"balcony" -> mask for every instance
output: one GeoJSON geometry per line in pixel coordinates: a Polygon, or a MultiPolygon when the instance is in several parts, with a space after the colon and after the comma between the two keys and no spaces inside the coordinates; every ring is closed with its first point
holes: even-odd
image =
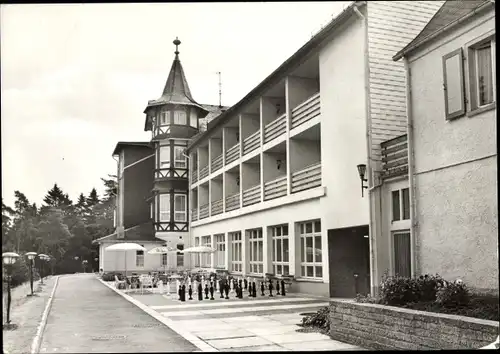
{"type": "Polygon", "coordinates": [[[223,164],[223,156],[222,154],[212,159],[211,163],[212,163],[211,167],[211,171],[213,172],[221,168],[222,168],[223,164]]]}
{"type": "Polygon", "coordinates": [[[321,163],[316,163],[292,174],[291,181],[291,192],[293,193],[317,187],[321,185],[321,163]]]}
{"type": "Polygon", "coordinates": [[[199,176],[199,178],[200,180],[208,176],[209,172],[209,167],[208,165],[200,169],[199,176]]]}
{"type": "Polygon", "coordinates": [[[283,115],[279,117],[270,123],[265,126],[264,131],[264,143],[266,143],[273,140],[286,132],[286,114],[283,114],[283,115]]]}
{"type": "Polygon", "coordinates": [[[198,181],[198,177],[197,168],[196,166],[192,172],[191,177],[192,182],[191,183],[193,184],[197,182],[198,181]]]}
{"type": "Polygon", "coordinates": [[[257,131],[251,135],[245,139],[244,138],[243,145],[243,153],[244,155],[256,149],[260,146],[260,131],[257,131]]]}
{"type": "Polygon", "coordinates": [[[223,199],[221,199],[219,200],[213,201],[211,204],[211,215],[213,216],[219,214],[221,214],[223,211],[223,199]]]}
{"type": "Polygon", "coordinates": [[[243,207],[255,204],[260,202],[261,200],[261,188],[260,184],[243,191],[243,207]]]}
{"type": "Polygon", "coordinates": [[[395,138],[381,143],[381,150],[383,166],[382,165],[383,171],[382,178],[385,179],[394,177],[404,175],[408,173],[408,151],[407,136],[406,134],[395,138]]]}
{"type": "Polygon", "coordinates": [[[240,208],[240,193],[239,193],[226,197],[226,212],[240,208]]]}
{"type": "Polygon", "coordinates": [[[320,114],[320,94],[319,92],[312,96],[292,110],[291,129],[292,129],[306,122],[320,114]]]}
{"type": "Polygon", "coordinates": [[[197,221],[198,219],[198,210],[195,208],[191,210],[191,220],[193,221],[197,221]]]}
{"type": "Polygon", "coordinates": [[[188,176],[188,170],[184,168],[175,168],[171,167],[169,168],[165,168],[155,169],[155,179],[172,178],[187,178],[188,176]]]}
{"type": "Polygon", "coordinates": [[[240,145],[239,143],[229,148],[226,152],[226,159],[225,164],[227,165],[235,161],[239,158],[240,152],[240,145]]]}
{"type": "Polygon", "coordinates": [[[209,215],[209,204],[204,204],[206,205],[201,205],[199,209],[199,218],[200,220],[208,217],[209,215]]]}
{"type": "Polygon", "coordinates": [[[271,181],[265,182],[264,187],[264,200],[269,200],[281,197],[287,195],[287,176],[283,176],[271,181]]]}

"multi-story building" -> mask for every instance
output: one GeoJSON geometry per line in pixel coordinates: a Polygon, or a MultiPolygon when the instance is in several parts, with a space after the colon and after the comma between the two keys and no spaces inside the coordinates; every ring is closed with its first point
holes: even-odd
{"type": "Polygon", "coordinates": [[[411,93],[408,97],[408,147],[410,151],[410,194],[405,197],[411,206],[413,239],[410,251],[418,272],[422,274],[437,272],[450,281],[460,277],[468,285],[480,291],[498,292],[498,206],[497,175],[496,64],[495,13],[494,2],[481,0],[447,1],[418,36],[396,55],[394,59],[405,63],[411,93]]]}
{"type": "Polygon", "coordinates": [[[129,252],[128,269],[137,272],[168,268],[173,269],[184,269],[186,256],[181,252],[185,246],[189,246],[188,199],[188,166],[187,157],[184,153],[190,139],[200,131],[206,129],[206,125],[219,114],[225,107],[197,103],[192,96],[179,57],[178,45],[181,43],[177,38],[174,42],[176,47],[175,56],[165,87],[160,98],[149,102],[144,112],[146,117],[144,130],[152,133],[151,141],[143,143],[119,143],[113,154],[118,157],[118,187],[116,213],[116,233],[95,241],[100,244],[100,258],[103,270],[124,270],[123,255],[115,252],[105,252],[104,248],[115,242],[136,242],[141,244],[148,250],[161,244],[165,244],[179,251],[176,255],[147,255],[143,251],[129,252]]]}
{"type": "Polygon", "coordinates": [[[211,256],[196,258],[196,265],[225,269],[235,274],[263,277],[266,273],[294,276],[292,291],[334,296],[349,296],[375,289],[383,272],[376,264],[384,265],[376,254],[393,255],[393,260],[386,268],[389,273],[414,273],[404,248],[387,242],[382,235],[408,229],[409,217],[406,206],[408,190],[407,153],[401,146],[406,138],[406,93],[404,64],[392,61],[392,55],[418,34],[443,3],[439,1],[355,1],[241,100],[208,124],[207,131],[194,137],[187,148],[190,167],[191,244],[210,244],[218,250],[211,256]],[[398,187],[401,204],[399,221],[387,225],[380,221],[392,214],[389,202],[393,194],[386,186],[398,187]]]}

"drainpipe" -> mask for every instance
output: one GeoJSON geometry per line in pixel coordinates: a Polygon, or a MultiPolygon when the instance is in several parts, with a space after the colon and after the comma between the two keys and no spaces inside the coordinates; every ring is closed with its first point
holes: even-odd
{"type": "Polygon", "coordinates": [[[405,70],[406,107],[407,121],[408,151],[408,172],[409,186],[410,208],[410,221],[411,219],[410,230],[411,256],[411,274],[414,278],[416,274],[416,267],[417,263],[415,251],[416,243],[416,237],[415,232],[417,225],[417,221],[416,212],[417,208],[416,193],[416,185],[414,179],[414,162],[415,158],[414,154],[413,137],[413,125],[411,91],[411,73],[407,57],[403,57],[403,61],[405,70]]]}
{"type": "Polygon", "coordinates": [[[367,169],[369,207],[369,243],[370,265],[370,292],[373,297],[375,295],[374,290],[377,277],[376,266],[376,249],[374,219],[374,209],[372,206],[372,201],[374,197],[373,192],[374,189],[380,185],[374,186],[372,172],[373,172],[372,163],[372,154],[371,119],[370,96],[370,87],[369,74],[370,76],[369,62],[368,31],[367,18],[359,11],[359,5],[355,5],[353,9],[362,22],[364,37],[364,63],[365,95],[366,134],[367,154],[367,161],[368,159],[367,169]]]}

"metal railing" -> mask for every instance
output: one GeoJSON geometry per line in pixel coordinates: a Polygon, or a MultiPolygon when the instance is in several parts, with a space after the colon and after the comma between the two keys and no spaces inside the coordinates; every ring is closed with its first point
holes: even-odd
{"type": "Polygon", "coordinates": [[[221,153],[220,155],[212,159],[211,163],[212,163],[211,167],[211,171],[213,172],[221,168],[222,168],[223,164],[223,156],[221,153]]]}
{"type": "Polygon", "coordinates": [[[321,162],[309,166],[299,171],[292,173],[291,180],[291,193],[302,191],[316,187],[321,186],[321,162]]]}
{"type": "Polygon", "coordinates": [[[265,182],[264,187],[264,200],[268,200],[278,198],[287,195],[287,176],[283,176],[271,181],[265,182]]]}
{"type": "Polygon", "coordinates": [[[193,221],[197,221],[198,219],[198,210],[196,208],[192,208],[194,209],[191,209],[191,220],[193,221]]]}
{"type": "Polygon", "coordinates": [[[239,192],[235,194],[227,197],[226,198],[225,212],[240,208],[240,194],[239,192]]]}
{"type": "Polygon", "coordinates": [[[191,180],[192,184],[196,183],[198,181],[198,177],[197,168],[196,166],[192,172],[191,176],[191,180]]]}
{"type": "Polygon", "coordinates": [[[304,123],[320,114],[320,93],[318,92],[312,96],[292,110],[291,128],[294,128],[304,123]]]}
{"type": "Polygon", "coordinates": [[[278,137],[286,132],[286,114],[283,114],[283,115],[279,117],[265,126],[264,131],[264,143],[266,143],[278,137]]]}
{"type": "Polygon", "coordinates": [[[237,160],[239,157],[240,149],[240,143],[237,143],[237,144],[230,148],[226,151],[226,155],[225,164],[227,165],[232,162],[237,160]]]}
{"type": "Polygon", "coordinates": [[[200,169],[199,174],[199,178],[200,180],[208,176],[209,172],[209,167],[208,165],[200,169]]]}
{"type": "Polygon", "coordinates": [[[382,165],[383,170],[382,177],[383,179],[404,175],[408,173],[408,149],[407,136],[406,134],[395,138],[381,143],[381,150],[383,166],[382,165]]]}
{"type": "Polygon", "coordinates": [[[223,212],[223,199],[218,199],[220,200],[213,201],[211,204],[211,216],[213,216],[219,214],[223,212]]]}
{"type": "Polygon", "coordinates": [[[260,146],[260,130],[255,132],[248,137],[243,140],[243,154],[246,154],[256,149],[260,146]]]}
{"type": "Polygon", "coordinates": [[[259,184],[255,186],[254,186],[243,191],[243,207],[255,204],[261,202],[261,185],[259,184]]]}
{"type": "Polygon", "coordinates": [[[208,217],[209,215],[209,204],[204,204],[206,205],[201,205],[199,208],[199,218],[200,220],[208,217]]]}

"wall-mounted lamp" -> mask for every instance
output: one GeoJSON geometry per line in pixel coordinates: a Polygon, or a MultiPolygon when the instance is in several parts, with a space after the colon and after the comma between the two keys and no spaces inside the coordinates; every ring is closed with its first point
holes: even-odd
{"type": "Polygon", "coordinates": [[[277,160],[276,161],[277,169],[279,170],[281,166],[282,161],[279,159],[277,160]]]}
{"type": "Polygon", "coordinates": [[[367,182],[368,180],[364,178],[366,171],[366,165],[364,164],[361,164],[357,165],[358,172],[361,180],[362,193],[362,197],[364,197],[364,189],[366,189],[369,187],[364,185],[364,182],[367,182]]]}

